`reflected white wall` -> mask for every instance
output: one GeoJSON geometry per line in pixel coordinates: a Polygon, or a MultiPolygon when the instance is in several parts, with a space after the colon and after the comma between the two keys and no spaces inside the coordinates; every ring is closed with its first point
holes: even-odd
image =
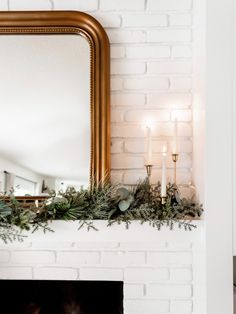
{"type": "Polygon", "coordinates": [[[90,48],[86,39],[77,35],[31,36],[0,36],[0,99],[1,113],[0,136],[0,155],[18,165],[42,176],[58,177],[89,182],[90,154],[90,48]]]}

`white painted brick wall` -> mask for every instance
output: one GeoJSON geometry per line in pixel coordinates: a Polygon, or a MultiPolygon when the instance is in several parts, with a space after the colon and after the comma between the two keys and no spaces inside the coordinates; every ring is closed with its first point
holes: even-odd
{"type": "MultiPolygon", "coordinates": [[[[194,43],[194,27],[193,22],[194,6],[192,0],[121,0],[117,1],[103,0],[2,0],[0,4],[0,10],[8,10],[8,2],[11,10],[80,10],[88,13],[97,18],[107,31],[111,44],[111,97],[112,115],[111,126],[112,156],[112,180],[131,185],[144,175],[142,164],[145,158],[144,132],[141,127],[144,118],[141,113],[150,111],[150,115],[154,116],[158,124],[154,136],[154,152],[160,151],[160,143],[167,143],[169,152],[171,148],[172,127],[170,122],[172,117],[171,112],[175,110],[186,109],[180,113],[180,121],[189,123],[180,125],[179,135],[180,145],[180,152],[186,152],[191,153],[192,119],[191,115],[192,95],[193,91],[192,82],[194,75],[192,71],[192,47],[194,43]],[[132,140],[139,142],[142,149],[129,149],[126,143],[132,140]],[[134,177],[128,170],[137,167],[141,170],[134,177]],[[124,161],[118,161],[124,157],[124,161]]],[[[187,184],[192,180],[191,169],[191,162],[181,167],[184,173],[178,173],[179,183],[187,184]]],[[[159,173],[156,172],[152,182],[160,179],[159,173]]],[[[170,179],[173,171],[169,167],[168,171],[170,179]]],[[[155,167],[160,168],[159,164],[155,167]]]]}

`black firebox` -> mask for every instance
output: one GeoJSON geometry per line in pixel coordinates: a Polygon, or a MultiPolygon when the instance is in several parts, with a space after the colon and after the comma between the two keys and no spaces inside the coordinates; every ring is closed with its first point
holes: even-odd
{"type": "Polygon", "coordinates": [[[69,281],[35,280],[0,280],[1,314],[123,314],[123,282],[114,281],[69,281]]]}

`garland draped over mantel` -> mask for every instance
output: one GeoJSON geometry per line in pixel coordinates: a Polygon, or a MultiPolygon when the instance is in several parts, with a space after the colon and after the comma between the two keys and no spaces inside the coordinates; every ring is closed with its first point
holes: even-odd
{"type": "Polygon", "coordinates": [[[181,198],[177,185],[169,183],[167,186],[167,196],[165,204],[162,204],[161,191],[161,187],[160,183],[154,186],[150,185],[147,179],[128,189],[117,185],[105,184],[101,184],[77,191],[73,188],[69,188],[64,192],[55,193],[54,191],[50,192],[50,198],[46,201],[38,206],[34,203],[29,208],[25,208],[16,198],[12,192],[10,195],[2,195],[0,199],[0,239],[5,242],[15,240],[22,241],[24,238],[23,230],[31,230],[33,232],[40,228],[46,230],[52,231],[48,225],[48,221],[59,220],[78,220],[78,228],[87,227],[89,231],[91,228],[97,230],[93,224],[93,220],[108,220],[108,226],[112,226],[115,223],[125,223],[127,228],[133,220],[138,220],[141,224],[146,223],[159,230],[163,225],[167,225],[171,230],[176,223],[179,228],[183,227],[186,231],[196,227],[192,222],[193,219],[197,219],[202,215],[203,207],[193,199],[181,198]]]}

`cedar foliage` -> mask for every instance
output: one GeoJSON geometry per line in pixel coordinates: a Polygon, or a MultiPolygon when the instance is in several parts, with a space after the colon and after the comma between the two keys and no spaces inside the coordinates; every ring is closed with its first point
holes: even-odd
{"type": "Polygon", "coordinates": [[[4,194],[0,201],[0,237],[4,242],[16,240],[21,241],[24,237],[21,231],[28,230],[36,231],[39,228],[52,231],[48,226],[48,222],[54,220],[79,220],[79,229],[85,226],[89,229],[94,228],[93,220],[108,220],[108,227],[116,223],[120,224],[124,222],[127,228],[132,221],[140,221],[141,224],[147,223],[151,226],[160,230],[162,226],[167,225],[171,230],[176,223],[179,228],[183,227],[186,231],[196,227],[191,221],[201,216],[203,211],[203,207],[193,199],[189,199],[181,198],[178,188],[175,184],[168,183],[167,188],[167,196],[166,203],[162,205],[161,198],[161,186],[159,182],[156,186],[151,186],[147,179],[129,189],[109,184],[99,184],[88,189],[82,189],[78,191],[71,187],[64,192],[59,192],[57,196],[54,191],[51,191],[49,200],[39,207],[33,204],[31,208],[25,209],[16,199],[12,193],[7,199],[4,194]]]}

